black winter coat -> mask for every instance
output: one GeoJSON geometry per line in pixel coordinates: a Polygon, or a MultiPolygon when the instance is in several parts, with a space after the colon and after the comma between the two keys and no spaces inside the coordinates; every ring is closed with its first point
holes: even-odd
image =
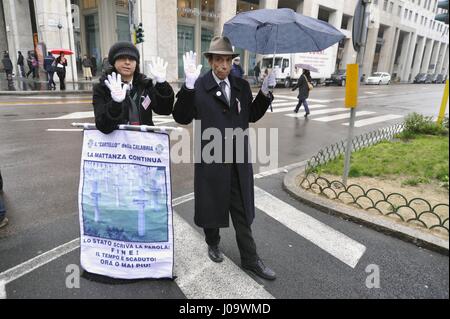
{"type": "Polygon", "coordinates": [[[129,110],[131,106],[131,99],[136,89],[138,93],[137,106],[139,111],[140,125],[146,125],[153,126],[152,115],[152,111],[160,115],[171,115],[174,102],[174,92],[172,88],[167,82],[163,83],[158,83],[154,86],[152,80],[141,74],[135,76],[133,83],[133,88],[122,103],[118,103],[112,100],[110,90],[104,83],[106,76],[102,76],[99,83],[94,86],[93,93],[93,103],[95,116],[95,120],[97,129],[106,134],[113,132],[119,124],[127,124],[129,120],[129,110]],[[150,98],[151,102],[147,109],[143,107],[142,103],[147,96],[150,98]]]}
{"type": "Polygon", "coordinates": [[[302,74],[299,79],[297,83],[292,90],[293,91],[294,91],[299,88],[299,92],[298,96],[299,100],[306,99],[309,97],[309,88],[307,82],[305,78],[306,77],[311,84],[311,82],[312,80],[310,76],[306,76],[305,74],[302,74]]]}
{"type": "MultiPolygon", "coordinates": [[[[254,99],[248,82],[230,75],[229,79],[231,87],[231,106],[229,106],[224,95],[219,93],[220,88],[210,71],[196,81],[194,90],[190,90],[183,86],[177,95],[178,99],[174,108],[173,115],[176,122],[185,125],[189,124],[194,119],[202,121],[196,123],[195,135],[202,134],[206,129],[213,128],[217,129],[221,132],[220,141],[222,145],[222,160],[206,163],[203,158],[195,166],[195,177],[194,181],[195,197],[195,216],[194,220],[197,225],[204,228],[220,228],[229,227],[229,215],[231,188],[231,177],[233,165],[237,166],[246,219],[249,226],[253,221],[255,215],[254,196],[254,184],[252,164],[249,160],[249,151],[248,138],[244,138],[244,163],[232,164],[237,160],[225,163],[225,143],[231,139],[225,135],[225,128],[240,128],[245,131],[249,126],[250,122],[254,123],[264,116],[274,96],[267,97],[260,92],[254,99]],[[239,102],[242,110],[238,114],[238,106],[239,102]],[[199,130],[198,124],[202,124],[199,130]]],[[[201,141],[201,151],[215,138],[210,136],[208,140],[201,141]]],[[[194,140],[200,140],[201,136],[194,136],[194,140]]],[[[233,142],[233,149],[235,154],[236,146],[233,142]]]]}

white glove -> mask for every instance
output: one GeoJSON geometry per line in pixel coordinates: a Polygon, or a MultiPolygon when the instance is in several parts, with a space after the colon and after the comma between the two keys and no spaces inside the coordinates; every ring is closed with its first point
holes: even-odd
{"type": "Polygon", "coordinates": [[[123,102],[126,96],[126,93],[129,88],[128,84],[126,84],[122,86],[121,76],[119,73],[117,76],[115,72],[111,73],[113,74],[107,76],[108,79],[104,81],[105,85],[110,89],[112,98],[115,102],[119,103],[123,102]]]}
{"type": "Polygon", "coordinates": [[[163,58],[157,57],[155,60],[155,57],[152,57],[152,61],[149,65],[150,76],[151,78],[156,80],[157,83],[162,83],[166,82],[166,78],[168,62],[164,62],[163,58]]]}
{"type": "Polygon", "coordinates": [[[197,54],[191,51],[186,53],[183,57],[184,69],[186,80],[186,87],[189,89],[194,89],[195,83],[198,78],[200,75],[202,67],[202,65],[196,65],[196,62],[197,54]]]}
{"type": "Polygon", "coordinates": [[[271,74],[267,74],[269,75],[265,76],[264,80],[262,84],[261,90],[264,95],[268,95],[270,90],[269,91],[269,86],[271,74]]]}

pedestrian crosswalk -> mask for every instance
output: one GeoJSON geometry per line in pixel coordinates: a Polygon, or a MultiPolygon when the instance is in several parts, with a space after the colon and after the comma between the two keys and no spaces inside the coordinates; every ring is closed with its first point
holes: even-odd
{"type": "MultiPolygon", "coordinates": [[[[349,126],[350,114],[349,109],[345,108],[343,105],[342,99],[337,100],[321,99],[308,99],[310,112],[309,119],[312,121],[323,123],[337,123],[345,126],[349,126]]],[[[298,102],[297,98],[292,96],[276,94],[274,102],[272,104],[272,109],[267,112],[267,114],[278,115],[283,115],[290,118],[303,118],[305,114],[303,106],[298,113],[293,113],[298,102]]],[[[357,120],[354,126],[358,128],[401,119],[404,116],[396,114],[380,114],[374,111],[363,111],[357,110],[356,115],[357,120]]]]}
{"type": "MultiPolygon", "coordinates": [[[[62,116],[49,118],[36,118],[26,119],[14,120],[18,122],[38,121],[42,121],[63,120],[70,120],[91,119],[95,119],[94,111],[87,111],[85,112],[76,112],[67,114],[62,116]]],[[[154,123],[156,126],[161,125],[166,125],[171,123],[175,123],[175,122],[172,116],[158,115],[154,114],[152,118],[154,123]]]]}
{"type": "MultiPolygon", "coordinates": [[[[177,260],[175,267],[176,283],[188,298],[254,298],[263,299],[277,297],[272,295],[249,276],[236,264],[225,255],[225,261],[220,264],[215,264],[208,259],[203,235],[191,227],[180,215],[186,215],[186,210],[193,209],[193,193],[174,200],[173,205],[176,211],[174,215],[175,256],[177,260]],[[185,238],[191,238],[187,242],[185,238]]],[[[261,187],[255,187],[255,206],[259,214],[267,215],[279,224],[313,245],[313,253],[322,255],[322,263],[328,263],[335,267],[335,260],[345,268],[355,269],[366,251],[367,247],[354,239],[316,219],[286,201],[284,196],[280,197],[261,187]],[[330,259],[325,257],[330,255],[330,259]]],[[[305,250],[304,257],[308,254],[305,250]]],[[[257,245],[261,243],[257,239],[257,245]]]]}

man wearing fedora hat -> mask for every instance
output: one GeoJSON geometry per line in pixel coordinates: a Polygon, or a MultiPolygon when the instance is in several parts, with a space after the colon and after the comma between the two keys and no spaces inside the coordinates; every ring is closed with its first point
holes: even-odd
{"type": "Polygon", "coordinates": [[[177,95],[177,101],[174,107],[173,116],[177,123],[186,125],[197,119],[195,135],[202,135],[193,140],[201,140],[201,155],[209,143],[218,141],[211,136],[211,140],[202,140],[205,131],[211,129],[221,131],[219,145],[232,144],[232,155],[214,149],[212,153],[221,153],[217,156],[213,155],[213,160],[202,156],[201,161],[195,164],[195,177],[194,181],[195,197],[195,224],[204,229],[205,239],[208,246],[208,255],[213,262],[223,262],[223,255],[219,248],[220,236],[220,228],[228,228],[230,214],[235,229],[237,242],[240,253],[242,267],[265,279],[272,280],[276,279],[276,274],[262,262],[257,252],[251,229],[251,225],[255,216],[253,171],[249,153],[248,136],[246,132],[250,122],[254,123],[264,116],[273,98],[266,79],[254,100],[249,82],[231,75],[232,60],[239,55],[234,53],[230,40],[225,37],[213,37],[209,50],[204,55],[208,60],[212,70],[199,78],[202,66],[196,64],[196,54],[191,51],[184,56],[185,83],[177,95]],[[231,128],[234,136],[226,135],[231,128]],[[244,140],[239,147],[237,141],[244,140]]]}

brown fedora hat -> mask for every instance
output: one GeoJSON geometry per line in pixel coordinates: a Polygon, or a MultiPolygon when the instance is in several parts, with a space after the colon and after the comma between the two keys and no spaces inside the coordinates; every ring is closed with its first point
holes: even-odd
{"type": "Polygon", "coordinates": [[[240,55],[236,53],[233,50],[233,49],[232,45],[228,37],[215,36],[211,41],[209,50],[203,54],[207,58],[208,58],[214,54],[219,55],[231,55],[233,59],[234,58],[240,55]]]}

